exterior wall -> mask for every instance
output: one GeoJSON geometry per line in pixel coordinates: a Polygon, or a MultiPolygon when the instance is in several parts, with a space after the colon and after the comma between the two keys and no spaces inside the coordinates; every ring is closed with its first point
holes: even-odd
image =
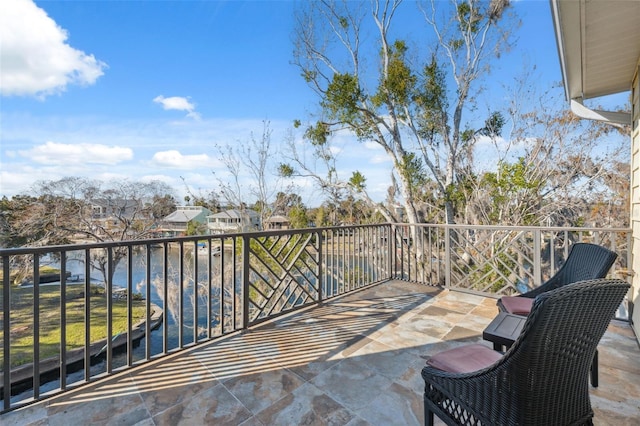
{"type": "Polygon", "coordinates": [[[213,218],[209,217],[207,225],[208,230],[211,235],[227,233],[237,232],[241,232],[243,228],[239,218],[213,218]]]}
{"type": "Polygon", "coordinates": [[[640,58],[639,58],[633,82],[632,91],[632,139],[631,144],[632,148],[631,155],[631,223],[633,239],[632,258],[632,269],[634,273],[632,279],[632,287],[629,294],[629,304],[632,324],[637,338],[640,342],[640,74],[640,58]]]}
{"type": "Polygon", "coordinates": [[[270,221],[268,222],[267,223],[267,230],[288,230],[289,228],[289,222],[284,222],[270,221]]]}
{"type": "Polygon", "coordinates": [[[212,213],[207,209],[203,209],[192,220],[197,222],[201,224],[205,224],[208,222],[207,217],[212,213]]]}
{"type": "Polygon", "coordinates": [[[207,223],[207,218],[211,213],[211,211],[202,206],[179,206],[175,212],[164,218],[159,230],[164,237],[172,237],[185,235],[190,222],[197,223],[204,225],[207,223]]]}
{"type": "Polygon", "coordinates": [[[260,229],[260,216],[254,210],[249,210],[242,212],[233,209],[227,211],[207,216],[207,227],[210,235],[237,232],[248,232],[255,231],[260,229]]]}

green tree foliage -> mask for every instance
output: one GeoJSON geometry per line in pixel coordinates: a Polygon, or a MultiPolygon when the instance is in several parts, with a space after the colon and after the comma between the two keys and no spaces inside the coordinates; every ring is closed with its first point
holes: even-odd
{"type": "MultiPolygon", "coordinates": [[[[188,194],[185,198],[186,204],[190,205],[203,207],[215,213],[221,211],[221,205],[220,198],[219,194],[212,190],[207,192],[203,191],[194,192],[185,182],[186,190],[188,194]]],[[[172,211],[175,211],[175,200],[173,203],[174,206],[172,211]]],[[[164,215],[159,217],[164,217],[169,214],[164,215]]]]}
{"type": "Polygon", "coordinates": [[[329,216],[327,210],[323,204],[312,211],[312,215],[314,222],[317,227],[324,227],[332,225],[329,219],[329,216]]]}
{"type": "Polygon", "coordinates": [[[195,221],[191,221],[187,223],[186,235],[189,236],[203,235],[206,234],[207,229],[205,224],[199,223],[195,221]]]}
{"type": "MultiPolygon", "coordinates": [[[[351,74],[345,74],[335,73],[326,90],[326,97],[321,101],[321,105],[326,109],[328,116],[331,120],[337,120],[344,123],[353,123],[357,125],[356,120],[358,119],[357,110],[362,98],[357,77],[351,74]]],[[[320,138],[316,137],[314,140],[325,139],[329,131],[325,123],[323,123],[315,126],[314,134],[322,136],[320,138]]]]}
{"type": "Polygon", "coordinates": [[[298,229],[305,228],[309,227],[309,223],[310,221],[307,215],[307,210],[304,206],[299,204],[299,205],[294,206],[290,209],[288,213],[288,217],[290,221],[291,228],[298,229]]]}
{"type": "Polygon", "coordinates": [[[352,175],[352,176],[349,180],[349,184],[356,192],[360,192],[363,191],[366,186],[366,180],[365,176],[360,173],[359,171],[355,171],[352,175]]]}
{"type": "Polygon", "coordinates": [[[403,156],[401,160],[401,164],[395,165],[398,172],[404,179],[407,183],[409,194],[410,192],[411,197],[415,199],[416,195],[425,184],[427,178],[421,158],[412,152],[403,156]]]}
{"type": "Polygon", "coordinates": [[[278,192],[273,203],[273,210],[276,214],[280,214],[287,215],[292,209],[300,206],[304,207],[302,201],[302,199],[300,195],[294,193],[278,192]]]}
{"type": "Polygon", "coordinates": [[[294,176],[295,171],[291,165],[283,163],[280,163],[278,167],[278,172],[280,176],[289,178],[290,177],[294,176]]]}
{"type": "Polygon", "coordinates": [[[511,164],[503,162],[499,163],[497,172],[488,172],[482,177],[481,186],[485,189],[488,202],[492,204],[489,208],[489,218],[492,223],[499,223],[508,216],[520,225],[537,225],[537,215],[541,201],[541,197],[545,182],[540,176],[535,176],[535,172],[531,169],[532,165],[527,163],[522,157],[516,162],[511,164]]]}

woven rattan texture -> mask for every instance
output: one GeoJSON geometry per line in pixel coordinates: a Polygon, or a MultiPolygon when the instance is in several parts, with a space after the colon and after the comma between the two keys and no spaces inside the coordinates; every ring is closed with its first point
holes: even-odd
{"type": "MultiPolygon", "coordinates": [[[[534,298],[540,294],[563,286],[567,284],[574,283],[580,281],[605,278],[617,258],[617,254],[599,245],[588,243],[576,243],[572,245],[570,253],[565,262],[557,272],[548,280],[538,287],[520,295],[520,297],[534,298]]],[[[498,306],[501,311],[506,311],[504,307],[498,299],[498,306]]]]}
{"type": "Polygon", "coordinates": [[[589,396],[589,370],[597,345],[630,286],[622,280],[599,279],[579,282],[546,292],[537,297],[520,336],[500,361],[483,370],[465,374],[451,374],[427,366],[421,371],[425,382],[425,423],[430,424],[434,413],[449,425],[559,425],[590,424],[593,416],[589,396]]]}

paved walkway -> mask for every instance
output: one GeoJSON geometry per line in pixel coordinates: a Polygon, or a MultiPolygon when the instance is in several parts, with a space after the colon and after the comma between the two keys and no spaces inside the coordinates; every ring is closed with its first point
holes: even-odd
{"type": "MultiPolygon", "coordinates": [[[[1,415],[0,423],[4,425],[73,425],[78,424],[151,425],[423,425],[422,381],[420,371],[427,357],[436,352],[469,342],[482,342],[481,332],[497,313],[494,300],[458,292],[444,291],[396,281],[371,288],[253,329],[188,350],[36,404],[1,415]]],[[[596,425],[639,425],[640,417],[640,351],[629,326],[625,322],[613,321],[600,346],[600,386],[591,393],[596,425]]]]}

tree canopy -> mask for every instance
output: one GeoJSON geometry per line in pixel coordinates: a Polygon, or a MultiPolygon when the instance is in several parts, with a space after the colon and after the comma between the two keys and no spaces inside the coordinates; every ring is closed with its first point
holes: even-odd
{"type": "MultiPolygon", "coordinates": [[[[463,113],[474,107],[474,95],[480,88],[481,79],[489,72],[491,58],[497,57],[507,47],[509,31],[505,29],[512,22],[505,18],[509,1],[484,2],[472,0],[448,3],[434,2],[372,1],[370,10],[361,2],[323,0],[306,3],[298,16],[294,57],[303,77],[319,97],[320,112],[317,120],[308,126],[304,136],[315,149],[316,155],[330,165],[332,152],[324,148],[334,133],[347,130],[361,141],[372,141],[381,146],[392,161],[394,179],[409,223],[420,222],[414,194],[428,176],[443,203],[445,221],[451,223],[455,220],[454,188],[464,158],[472,147],[476,135],[499,136],[503,120],[499,114],[491,112],[483,128],[474,130],[463,122],[463,113]],[[416,45],[398,27],[396,17],[401,7],[414,9],[424,17],[424,31],[430,31],[432,43],[428,46],[416,45]]],[[[350,187],[337,179],[326,179],[325,186],[340,186],[354,190],[366,198],[363,175],[357,172],[359,184],[350,187]]],[[[330,177],[336,172],[329,166],[327,170],[330,177]]],[[[391,217],[391,211],[387,208],[386,216],[391,217]]]]}

